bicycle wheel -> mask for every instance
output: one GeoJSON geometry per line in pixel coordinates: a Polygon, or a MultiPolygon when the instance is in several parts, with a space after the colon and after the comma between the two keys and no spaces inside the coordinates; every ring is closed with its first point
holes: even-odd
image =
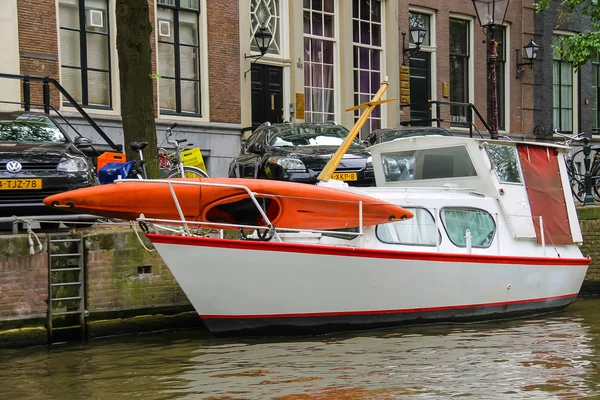
{"type": "MultiPolygon", "coordinates": [[[[184,173],[186,178],[208,178],[209,176],[202,169],[195,167],[188,166],[184,166],[184,173]]],[[[182,178],[179,168],[175,168],[170,171],[166,178],[182,178]]]]}
{"type": "Polygon", "coordinates": [[[597,165],[592,166],[591,175],[592,193],[595,200],[600,202],[600,164],[595,164],[597,165]]]}
{"type": "Polygon", "coordinates": [[[571,189],[573,195],[575,199],[579,202],[583,202],[585,198],[585,185],[583,181],[576,179],[572,178],[570,181],[571,189]]]}

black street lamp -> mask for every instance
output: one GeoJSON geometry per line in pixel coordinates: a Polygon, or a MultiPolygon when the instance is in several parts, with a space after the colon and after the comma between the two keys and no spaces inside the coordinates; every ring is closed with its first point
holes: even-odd
{"type": "Polygon", "coordinates": [[[272,37],[271,33],[267,27],[263,25],[263,26],[259,27],[257,31],[254,36],[255,42],[262,56],[266,53],[270,45],[272,37]]]}
{"type": "MultiPolygon", "coordinates": [[[[248,55],[244,54],[245,59],[250,58],[255,60],[251,64],[255,63],[259,59],[264,56],[267,52],[271,42],[273,36],[269,29],[263,25],[259,27],[254,35],[254,41],[260,52],[260,55],[248,55]]],[[[249,71],[250,71],[252,67],[244,72],[244,78],[249,71]]]]}
{"type": "Polygon", "coordinates": [[[527,45],[523,46],[526,62],[519,62],[519,49],[515,49],[516,53],[516,64],[517,68],[516,73],[516,78],[518,79],[525,69],[525,67],[533,68],[533,64],[537,57],[540,46],[539,46],[531,39],[527,45]]]}
{"type": "Polygon", "coordinates": [[[497,94],[496,77],[497,43],[494,38],[493,31],[495,27],[503,24],[510,0],[472,0],[480,23],[487,35],[487,41],[489,48],[489,52],[487,58],[489,71],[491,96],[490,106],[491,108],[491,130],[490,134],[492,139],[498,139],[498,113],[497,94]]]}
{"type": "Polygon", "coordinates": [[[403,57],[403,61],[402,65],[405,65],[407,57],[410,59],[411,56],[419,51],[420,51],[420,46],[423,42],[428,31],[423,27],[418,26],[414,26],[409,29],[410,36],[415,47],[411,48],[409,42],[409,47],[407,47],[405,42],[406,32],[402,32],[403,44],[403,52],[402,50],[403,57]]]}

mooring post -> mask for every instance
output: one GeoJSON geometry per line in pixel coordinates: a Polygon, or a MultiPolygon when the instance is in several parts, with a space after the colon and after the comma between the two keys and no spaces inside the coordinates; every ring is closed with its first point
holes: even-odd
{"type": "Polygon", "coordinates": [[[592,194],[592,180],[590,168],[591,161],[589,157],[591,153],[590,139],[588,137],[584,137],[584,144],[583,149],[584,159],[585,175],[584,179],[585,185],[585,196],[584,200],[583,205],[594,205],[594,198],[592,194]]]}
{"type": "Polygon", "coordinates": [[[48,77],[43,78],[43,97],[44,113],[49,114],[51,106],[50,101],[50,89],[49,82],[50,82],[48,77]]]}
{"type": "Polygon", "coordinates": [[[26,111],[30,111],[31,106],[30,95],[30,80],[28,75],[25,75],[22,82],[23,82],[23,100],[24,110],[26,111]]]}

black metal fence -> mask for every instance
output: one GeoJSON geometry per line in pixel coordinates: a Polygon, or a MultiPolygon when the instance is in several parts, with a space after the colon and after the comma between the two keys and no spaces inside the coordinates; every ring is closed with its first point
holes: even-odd
{"type": "Polygon", "coordinates": [[[26,111],[30,111],[32,106],[41,106],[46,114],[50,114],[51,110],[57,113],[74,131],[78,133],[76,129],[52,106],[50,92],[52,85],[62,95],[69,104],[77,110],[82,117],[106,142],[114,151],[122,152],[122,145],[114,143],[110,138],[87,113],[81,106],[55,78],[26,75],[21,75],[0,73],[0,79],[15,79],[21,81],[22,93],[22,102],[10,102],[8,101],[2,102],[8,104],[19,104],[26,111]],[[42,88],[42,104],[33,104],[31,101],[31,84],[34,82],[41,82],[42,88]]]}

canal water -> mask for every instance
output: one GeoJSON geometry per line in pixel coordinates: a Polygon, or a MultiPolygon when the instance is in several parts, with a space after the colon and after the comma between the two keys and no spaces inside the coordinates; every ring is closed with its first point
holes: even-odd
{"type": "Polygon", "coordinates": [[[0,399],[209,399],[213,400],[254,399],[316,400],[329,399],[444,399],[454,397],[481,399],[600,399],[600,300],[579,300],[564,311],[530,319],[477,324],[424,326],[303,338],[213,339],[202,331],[159,332],[140,336],[97,339],[85,344],[68,344],[13,350],[0,350],[0,399]]]}

